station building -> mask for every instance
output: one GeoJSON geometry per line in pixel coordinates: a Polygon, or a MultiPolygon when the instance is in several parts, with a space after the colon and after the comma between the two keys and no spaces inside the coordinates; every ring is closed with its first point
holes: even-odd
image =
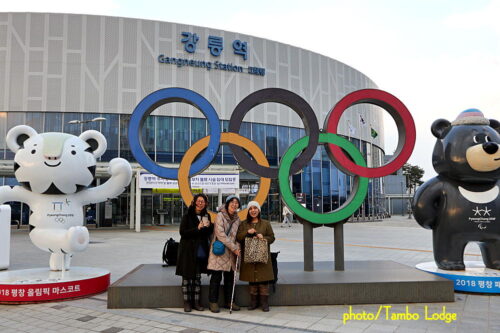
{"type": "MultiPolygon", "coordinates": [[[[102,226],[117,225],[133,225],[137,207],[141,207],[140,224],[178,223],[185,207],[176,188],[157,188],[145,185],[150,175],[137,164],[129,149],[128,122],[135,107],[145,96],[161,88],[178,87],[190,89],[202,95],[212,104],[221,120],[221,128],[227,131],[229,118],[237,104],[248,95],[263,88],[283,88],[298,94],[310,104],[322,129],[325,118],[337,101],[350,92],[365,88],[377,88],[376,84],[360,71],[334,59],[298,47],[244,34],[190,25],[130,18],[50,13],[0,13],[0,170],[3,184],[16,185],[13,175],[13,154],[5,146],[5,134],[14,126],[25,123],[40,132],[61,131],[77,135],[88,129],[100,130],[106,137],[109,147],[98,163],[96,184],[106,181],[106,165],[114,156],[130,160],[135,172],[132,186],[118,198],[86,208],[88,221],[102,226]]],[[[198,109],[183,103],[170,103],[155,110],[148,118],[142,130],[142,141],[149,156],[159,164],[176,168],[189,146],[209,133],[207,121],[198,109]]],[[[287,147],[305,134],[303,123],[298,115],[286,106],[274,103],[267,103],[255,107],[245,116],[240,133],[257,143],[265,153],[271,165],[276,167],[287,147]]],[[[315,156],[301,172],[291,177],[290,185],[296,195],[308,208],[318,212],[327,212],[340,206],[350,194],[351,178],[338,171],[320,146],[315,156]]],[[[367,158],[369,166],[379,166],[384,159],[384,129],[381,109],[366,103],[351,108],[343,116],[338,132],[354,143],[367,158]]],[[[259,178],[238,166],[228,146],[222,145],[207,174],[238,174],[239,189],[222,189],[222,197],[237,192],[246,204],[257,191],[259,178]]],[[[356,215],[374,215],[383,209],[381,180],[370,181],[369,196],[356,215]]],[[[274,221],[280,220],[282,206],[277,181],[273,180],[267,202],[263,207],[263,216],[274,221]]],[[[27,225],[30,208],[14,203],[13,219],[27,225]]],[[[216,207],[221,191],[202,187],[197,190],[209,193],[212,209],[216,207]]]]}

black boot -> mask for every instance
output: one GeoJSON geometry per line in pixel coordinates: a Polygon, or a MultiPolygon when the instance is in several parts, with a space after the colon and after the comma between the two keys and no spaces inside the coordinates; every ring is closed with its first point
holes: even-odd
{"type": "Polygon", "coordinates": [[[253,310],[257,308],[258,306],[258,295],[259,289],[257,285],[249,285],[250,299],[251,297],[250,303],[250,307],[249,305],[248,310],[253,310]]]}
{"type": "MultiPolygon", "coordinates": [[[[224,302],[225,300],[224,307],[227,309],[231,309],[232,292],[232,281],[226,281],[225,279],[224,284],[224,302]],[[229,282],[231,283],[231,284],[226,283],[229,282]]],[[[232,306],[232,310],[235,311],[239,311],[240,309],[241,308],[237,305],[235,300],[234,299],[232,306]]]]}
{"type": "Polygon", "coordinates": [[[184,301],[184,312],[190,312],[192,311],[191,302],[189,301],[184,301]]]}
{"type": "Polygon", "coordinates": [[[217,303],[214,303],[210,302],[209,304],[209,308],[211,312],[215,313],[219,313],[220,311],[220,309],[217,303]]]}
{"type": "Polygon", "coordinates": [[[222,276],[222,272],[213,272],[210,280],[209,289],[209,310],[214,313],[216,313],[220,312],[219,305],[218,306],[220,284],[222,276]]]}
{"type": "Polygon", "coordinates": [[[191,281],[188,279],[183,279],[182,284],[182,290],[184,302],[184,312],[190,312],[192,311],[191,302],[191,292],[192,294],[191,281]]]}
{"type": "Polygon", "coordinates": [[[201,303],[200,299],[193,301],[193,308],[198,311],[204,311],[204,307],[201,304],[201,303]]]}
{"type": "Polygon", "coordinates": [[[193,288],[194,289],[193,298],[193,302],[192,306],[195,310],[200,311],[204,311],[204,307],[201,304],[201,285],[198,285],[195,280],[195,284],[193,288]]]}
{"type": "Polygon", "coordinates": [[[260,302],[262,307],[262,311],[267,312],[269,311],[269,305],[268,301],[269,293],[269,285],[267,284],[260,284],[259,286],[260,302]]]}
{"type": "MultiPolygon", "coordinates": [[[[232,307],[232,311],[240,311],[240,307],[233,301],[232,307]]],[[[228,302],[230,303],[226,303],[224,307],[227,309],[231,309],[231,301],[228,302]]]]}
{"type": "Polygon", "coordinates": [[[263,312],[269,312],[269,306],[268,299],[268,295],[260,295],[260,300],[263,312]]]}
{"type": "MultiPolygon", "coordinates": [[[[234,274],[233,270],[228,272],[224,272],[224,307],[228,309],[230,309],[231,305],[233,286],[234,280],[234,274]]],[[[240,307],[236,304],[235,300],[232,305],[232,310],[235,311],[239,311],[240,307]]]]}

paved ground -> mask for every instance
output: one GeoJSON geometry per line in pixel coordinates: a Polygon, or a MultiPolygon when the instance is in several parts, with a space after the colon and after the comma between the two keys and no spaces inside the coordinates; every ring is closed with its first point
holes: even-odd
{"type": "MultiPolygon", "coordinates": [[[[180,309],[141,309],[109,310],[106,306],[106,293],[86,299],[62,302],[15,306],[0,305],[0,332],[108,332],[266,332],[500,332],[500,297],[457,293],[453,303],[433,304],[391,304],[386,307],[382,305],[353,305],[351,311],[362,316],[381,311],[382,315],[376,320],[350,320],[343,324],[343,316],[350,311],[349,305],[302,307],[272,307],[269,313],[243,310],[239,312],[214,314],[208,311],[186,314],[180,309]],[[441,312],[444,305],[446,313],[457,313],[457,320],[450,322],[425,320],[425,309],[429,316],[441,312]],[[419,315],[419,320],[387,320],[385,314],[405,312],[408,306],[408,311],[419,315]]],[[[404,217],[394,217],[383,222],[359,223],[350,223],[345,226],[345,260],[391,260],[411,266],[421,262],[432,261],[431,232],[421,228],[415,222],[404,217]]],[[[113,282],[141,263],[159,263],[164,242],[168,237],[179,238],[176,226],[146,228],[139,234],[126,229],[91,230],[91,245],[85,253],[75,255],[72,265],[77,266],[91,266],[111,269],[113,282]]],[[[31,244],[26,230],[13,230],[10,270],[48,265],[48,254],[41,252],[31,244]]],[[[277,224],[273,224],[277,240],[272,246],[273,251],[281,251],[279,261],[302,261],[302,226],[296,224],[289,228],[282,228],[277,224]]],[[[322,227],[315,230],[315,260],[333,260],[333,229],[322,227]]],[[[480,260],[479,249],[476,245],[468,245],[465,260],[480,260]]]]}

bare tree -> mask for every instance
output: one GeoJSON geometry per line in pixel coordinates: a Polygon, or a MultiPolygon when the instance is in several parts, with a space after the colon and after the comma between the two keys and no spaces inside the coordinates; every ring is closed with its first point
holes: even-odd
{"type": "MultiPolygon", "coordinates": [[[[406,185],[409,190],[409,194],[414,194],[417,187],[418,186],[423,184],[422,178],[425,172],[423,168],[406,163],[403,167],[403,174],[406,178],[406,185]]],[[[411,199],[408,199],[408,218],[412,217],[411,199]]]]}

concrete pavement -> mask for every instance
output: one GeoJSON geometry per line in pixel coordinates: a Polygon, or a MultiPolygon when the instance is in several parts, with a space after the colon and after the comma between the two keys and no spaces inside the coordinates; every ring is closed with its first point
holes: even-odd
{"type": "MultiPolygon", "coordinates": [[[[86,299],[62,302],[26,305],[0,305],[0,332],[200,332],[434,332],[491,332],[500,331],[500,300],[497,296],[462,294],[456,293],[455,303],[367,305],[314,306],[310,307],[272,307],[269,313],[243,310],[230,315],[226,310],[216,315],[208,311],[185,313],[180,309],[141,309],[109,310],[106,306],[106,293],[86,299]],[[456,320],[451,320],[452,314],[456,314],[456,320]],[[446,323],[446,315],[450,322],[446,323]]],[[[405,217],[393,217],[382,222],[358,223],[348,223],[345,227],[345,260],[391,260],[411,266],[421,262],[433,261],[431,233],[405,217]]],[[[91,230],[91,244],[86,252],[74,256],[72,265],[101,267],[111,270],[113,282],[141,263],[160,263],[164,241],[170,237],[179,239],[178,226],[146,227],[139,233],[125,229],[105,229],[91,230]]],[[[13,230],[10,270],[48,266],[48,255],[34,247],[29,240],[27,230],[13,230]]],[[[290,228],[281,228],[279,224],[273,224],[277,240],[271,250],[281,252],[278,259],[282,261],[302,261],[302,225],[295,224],[290,228]]],[[[315,260],[333,260],[333,229],[322,227],[314,230],[315,260]]],[[[479,248],[475,245],[468,245],[465,260],[481,260],[479,248]]]]}

